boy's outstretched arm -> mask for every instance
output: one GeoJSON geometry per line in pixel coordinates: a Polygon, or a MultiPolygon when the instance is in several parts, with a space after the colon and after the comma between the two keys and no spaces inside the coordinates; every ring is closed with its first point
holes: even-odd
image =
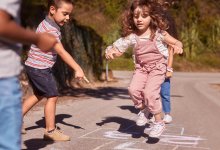
{"type": "Polygon", "coordinates": [[[175,53],[178,54],[182,54],[183,52],[183,46],[182,42],[181,42],[173,37],[168,33],[165,31],[163,31],[164,38],[164,42],[166,43],[174,49],[174,55],[175,53]]]}
{"type": "Polygon", "coordinates": [[[61,43],[57,43],[54,48],[57,53],[65,63],[69,65],[75,72],[75,78],[81,79],[85,77],[83,70],[81,68],[75,61],[70,54],[66,51],[61,43]]]}
{"type": "Polygon", "coordinates": [[[17,42],[25,44],[33,44],[37,45],[40,49],[44,50],[48,50],[52,48],[55,44],[57,42],[55,38],[52,35],[45,33],[36,34],[36,33],[30,30],[27,30],[22,27],[16,23],[13,19],[11,15],[10,15],[6,12],[2,10],[0,10],[0,36],[1,40],[5,41],[6,42],[17,42]]]}

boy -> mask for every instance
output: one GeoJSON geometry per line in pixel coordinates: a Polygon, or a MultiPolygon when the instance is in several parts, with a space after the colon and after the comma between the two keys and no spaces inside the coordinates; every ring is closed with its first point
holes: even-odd
{"type": "Polygon", "coordinates": [[[73,9],[73,3],[69,0],[48,0],[48,14],[46,17],[39,25],[36,32],[46,32],[52,34],[56,37],[58,42],[53,49],[46,53],[39,48],[34,45],[31,46],[28,56],[28,58],[25,62],[25,66],[28,78],[33,89],[34,94],[25,101],[22,106],[23,116],[39,101],[45,97],[47,98],[47,102],[46,102],[44,111],[45,113],[45,122],[46,126],[44,136],[44,140],[61,141],[69,141],[70,137],[61,132],[55,125],[55,116],[56,102],[58,98],[58,92],[55,80],[52,73],[52,69],[51,69],[56,61],[57,53],[75,72],[75,77],[79,79],[84,78],[84,73],[80,67],[63,47],[60,41],[61,37],[60,27],[64,25],[70,19],[70,15],[73,9]]]}
{"type": "Polygon", "coordinates": [[[1,119],[0,130],[1,135],[0,138],[0,149],[9,150],[17,150],[21,149],[21,126],[22,122],[21,109],[21,93],[19,81],[18,76],[22,68],[20,61],[19,51],[21,46],[15,43],[18,42],[28,44],[32,43],[45,50],[51,49],[55,45],[56,41],[55,37],[48,34],[36,34],[30,30],[26,30],[17,24],[19,19],[18,13],[19,15],[20,1],[18,0],[1,0],[0,3],[0,61],[0,96],[1,94],[0,103],[0,121],[1,119]]]}

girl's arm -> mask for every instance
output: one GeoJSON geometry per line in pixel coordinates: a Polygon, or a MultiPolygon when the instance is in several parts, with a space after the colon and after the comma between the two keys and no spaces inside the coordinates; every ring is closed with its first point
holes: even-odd
{"type": "Polygon", "coordinates": [[[106,49],[105,54],[106,59],[114,59],[115,55],[117,57],[119,57],[124,53],[122,52],[121,52],[116,48],[112,46],[110,46],[106,49]]]}
{"type": "Polygon", "coordinates": [[[66,51],[61,43],[57,43],[54,48],[57,53],[62,59],[65,63],[69,65],[75,72],[75,78],[81,79],[85,77],[83,70],[81,68],[75,61],[70,54],[66,51]]]}
{"type": "Polygon", "coordinates": [[[183,46],[182,42],[181,42],[173,37],[168,33],[165,31],[164,30],[162,34],[164,37],[163,41],[173,48],[174,50],[174,55],[175,53],[178,54],[182,54],[183,52],[183,46]]]}
{"type": "Polygon", "coordinates": [[[167,67],[166,78],[168,78],[172,77],[173,71],[172,64],[173,66],[173,57],[174,51],[173,53],[173,48],[169,46],[168,48],[169,52],[168,62],[167,67]]]}
{"type": "Polygon", "coordinates": [[[131,34],[126,37],[120,38],[113,43],[113,45],[107,47],[107,49],[105,51],[105,55],[107,59],[114,59],[115,56],[118,57],[122,55],[128,48],[133,46],[134,45],[136,41],[135,40],[135,35],[133,34],[131,34]]]}

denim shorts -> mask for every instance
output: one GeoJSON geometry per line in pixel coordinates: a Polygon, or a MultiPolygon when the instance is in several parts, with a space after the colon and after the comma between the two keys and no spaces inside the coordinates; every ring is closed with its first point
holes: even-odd
{"type": "Polygon", "coordinates": [[[28,66],[25,66],[26,72],[30,83],[33,89],[34,94],[37,96],[45,97],[47,98],[51,97],[55,97],[59,95],[57,87],[56,81],[53,75],[52,70],[51,68],[43,69],[39,69],[28,66]]]}

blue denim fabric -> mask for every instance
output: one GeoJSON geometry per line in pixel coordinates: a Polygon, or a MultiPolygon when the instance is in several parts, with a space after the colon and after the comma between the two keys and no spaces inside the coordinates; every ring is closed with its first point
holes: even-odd
{"type": "Polygon", "coordinates": [[[160,92],[162,101],[163,112],[166,113],[170,113],[171,111],[170,95],[170,79],[168,78],[166,78],[164,82],[161,86],[161,94],[160,92]]]}
{"type": "Polygon", "coordinates": [[[20,150],[21,148],[21,127],[22,123],[21,102],[21,91],[19,81],[17,77],[13,77],[9,78],[0,78],[0,121],[1,119],[0,128],[0,150],[20,150]]]}

